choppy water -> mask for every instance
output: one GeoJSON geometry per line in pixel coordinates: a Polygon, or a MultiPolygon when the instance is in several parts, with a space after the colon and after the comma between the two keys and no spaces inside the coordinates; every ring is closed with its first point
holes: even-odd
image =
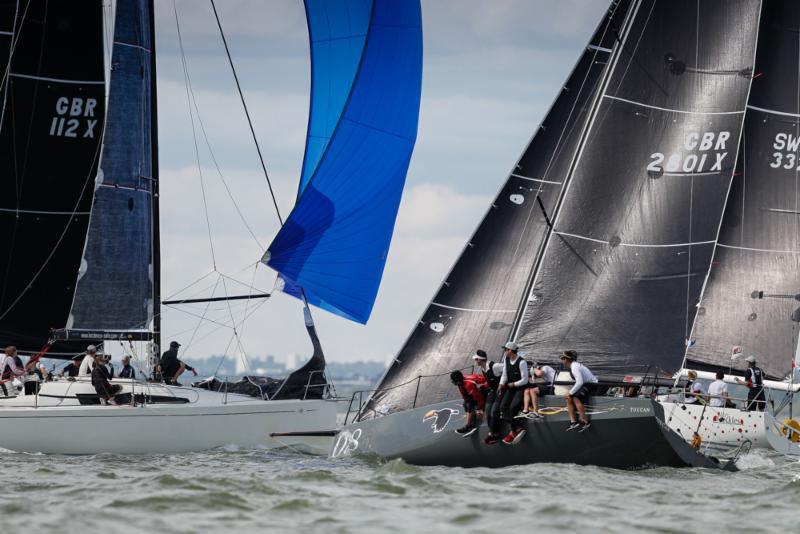
{"type": "Polygon", "coordinates": [[[550,464],[501,469],[420,468],[397,461],[385,463],[363,459],[336,461],[286,451],[244,450],[221,450],[204,453],[135,457],[108,455],[76,457],[0,453],[3,464],[1,479],[4,495],[0,509],[5,532],[35,531],[42,532],[251,532],[268,530],[286,532],[373,532],[520,531],[623,531],[704,532],[798,531],[800,502],[800,462],[758,451],[740,460],[741,472],[733,474],[707,470],[662,468],[634,471],[550,464]]]}

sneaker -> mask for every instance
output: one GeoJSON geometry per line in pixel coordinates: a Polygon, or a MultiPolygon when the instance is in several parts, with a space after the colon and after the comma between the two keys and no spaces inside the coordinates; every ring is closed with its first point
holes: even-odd
{"type": "Polygon", "coordinates": [[[514,415],[514,419],[523,419],[528,418],[528,417],[531,412],[527,412],[521,411],[515,417],[514,415]]]}
{"type": "Polygon", "coordinates": [[[577,422],[571,422],[566,431],[572,431],[580,428],[581,426],[581,424],[577,422]]]}
{"type": "Polygon", "coordinates": [[[489,445],[493,445],[498,443],[499,439],[499,437],[493,434],[489,434],[484,440],[484,444],[489,445]]]}
{"type": "Polygon", "coordinates": [[[583,432],[588,429],[591,425],[591,423],[590,422],[580,423],[581,428],[577,431],[579,432],[583,432]]]}
{"type": "Polygon", "coordinates": [[[466,437],[472,435],[477,429],[477,427],[473,426],[472,427],[468,426],[464,426],[454,431],[458,434],[463,437],[466,437]]]}
{"type": "Polygon", "coordinates": [[[512,431],[503,439],[503,443],[510,445],[515,445],[519,443],[524,437],[526,433],[525,429],[520,429],[516,431],[512,431]]]}
{"type": "Polygon", "coordinates": [[[531,411],[532,412],[528,412],[527,417],[529,419],[543,419],[541,418],[545,417],[537,412],[531,411]]]}

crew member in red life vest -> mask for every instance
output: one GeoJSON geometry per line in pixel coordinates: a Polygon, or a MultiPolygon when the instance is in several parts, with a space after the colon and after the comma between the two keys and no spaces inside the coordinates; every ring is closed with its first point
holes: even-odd
{"type": "Polygon", "coordinates": [[[598,381],[595,375],[584,365],[576,361],[578,358],[577,352],[569,350],[563,352],[560,358],[567,367],[575,383],[566,396],[566,405],[570,419],[570,424],[566,431],[571,431],[576,429],[581,433],[590,427],[590,423],[587,418],[585,409],[585,405],[588,401],[589,397],[593,394],[598,381]],[[576,418],[576,407],[579,417],[579,419],[576,418]]]}
{"type": "Polygon", "coordinates": [[[451,373],[450,378],[452,383],[457,386],[464,401],[463,405],[467,418],[466,425],[454,431],[463,437],[471,436],[477,429],[477,423],[480,416],[483,412],[485,408],[485,397],[482,390],[487,387],[482,375],[476,375],[472,374],[465,377],[460,369],[451,373]]]}
{"type": "Polygon", "coordinates": [[[764,374],[762,369],[756,366],[756,360],[755,356],[751,355],[745,359],[748,363],[748,368],[745,372],[745,379],[736,379],[737,383],[744,384],[748,389],[748,394],[746,410],[748,411],[755,410],[763,412],[766,402],[763,384],[763,378],[764,374]]]}
{"type": "Polygon", "coordinates": [[[502,440],[504,444],[510,445],[519,443],[526,433],[520,421],[513,418],[521,410],[523,392],[528,383],[528,364],[518,353],[517,343],[509,341],[503,346],[504,356],[502,361],[503,369],[498,389],[499,400],[495,403],[493,423],[490,433],[484,441],[488,446],[498,442],[501,421],[506,421],[511,426],[510,431],[502,440]]]}

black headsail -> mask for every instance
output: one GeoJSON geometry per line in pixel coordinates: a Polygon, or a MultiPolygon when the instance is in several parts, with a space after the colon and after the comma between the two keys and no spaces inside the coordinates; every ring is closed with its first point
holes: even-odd
{"type": "Polygon", "coordinates": [[[154,199],[151,109],[151,59],[152,51],[149,2],[145,0],[117,0],[116,9],[108,107],[100,173],[95,184],[89,231],[67,328],[58,334],[70,338],[108,339],[118,337],[147,339],[152,336],[154,259],[153,238],[157,230],[153,224],[154,199]]]}
{"type": "MultiPolygon", "coordinates": [[[[450,390],[448,377],[434,377],[416,381],[419,375],[438,375],[470,364],[474,349],[484,347],[493,350],[508,339],[539,250],[545,241],[549,218],[553,215],[604,73],[630,3],[626,0],[612,4],[532,140],[522,155],[464,250],[381,382],[371,406],[385,405],[397,410],[441,400],[444,391],[450,390]]],[[[361,416],[368,417],[374,412],[367,409],[361,416]]]]}
{"type": "Polygon", "coordinates": [[[103,9],[101,0],[0,1],[2,53],[2,121],[0,125],[0,291],[0,343],[17,345],[21,351],[38,351],[48,339],[50,329],[66,324],[87,230],[100,152],[104,115],[103,9]]]}
{"type": "Polygon", "coordinates": [[[553,358],[564,349],[575,349],[588,364],[600,369],[644,370],[648,368],[673,371],[679,368],[711,258],[732,177],[752,73],[761,3],[756,0],[641,0],[630,9],[634,15],[601,96],[542,259],[515,336],[520,345],[535,358],[553,358]]]}
{"type": "Polygon", "coordinates": [[[708,365],[724,368],[744,366],[743,358],[732,360],[732,347],[741,346],[745,354],[755,354],[761,366],[770,377],[782,378],[788,374],[797,349],[800,315],[800,135],[800,3],[790,0],[765,0],[760,28],[757,60],[737,168],[722,224],[718,243],[692,334],[694,344],[687,349],[687,366],[708,365]]]}

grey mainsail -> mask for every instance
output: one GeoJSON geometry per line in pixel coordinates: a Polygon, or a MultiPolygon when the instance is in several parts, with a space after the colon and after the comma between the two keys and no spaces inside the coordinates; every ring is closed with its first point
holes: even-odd
{"type": "Polygon", "coordinates": [[[740,150],[740,156],[708,278],[692,334],[692,342],[686,351],[687,363],[690,367],[744,368],[744,359],[732,360],[733,346],[741,347],[745,354],[755,354],[761,367],[770,377],[783,378],[791,371],[797,348],[800,297],[800,106],[800,4],[790,0],[765,0],[763,8],[755,72],[740,150]]]}
{"type": "Polygon", "coordinates": [[[674,371],[679,368],[713,250],[732,177],[752,73],[761,3],[757,1],[640,0],[633,8],[635,15],[598,104],[592,124],[554,224],[554,228],[535,276],[515,338],[533,358],[553,358],[564,349],[575,349],[589,365],[602,369],[674,371]]]}

